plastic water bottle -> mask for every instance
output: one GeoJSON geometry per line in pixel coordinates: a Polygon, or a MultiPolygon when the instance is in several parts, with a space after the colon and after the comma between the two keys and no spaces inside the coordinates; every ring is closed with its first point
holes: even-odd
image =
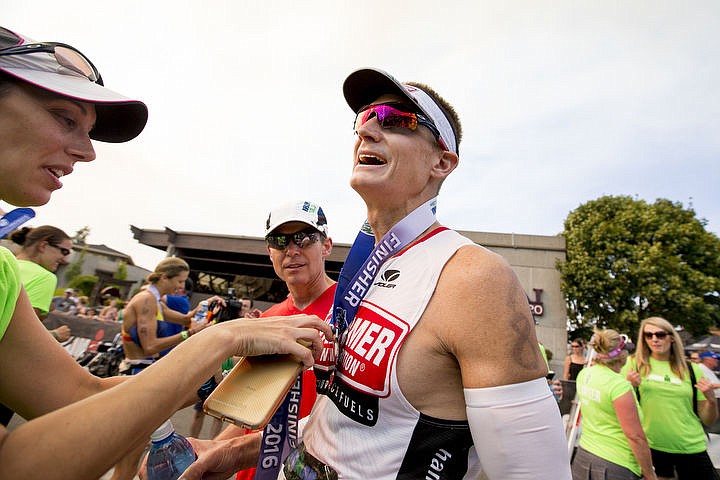
{"type": "Polygon", "coordinates": [[[209,305],[207,300],[204,300],[200,302],[200,306],[195,315],[193,319],[196,322],[204,322],[207,318],[209,305]]]}
{"type": "Polygon", "coordinates": [[[196,455],[190,443],[182,436],[176,433],[170,420],[166,420],[151,436],[151,445],[148,453],[147,462],[147,478],[150,480],[177,480],[180,475],[195,461],[196,455]]]}

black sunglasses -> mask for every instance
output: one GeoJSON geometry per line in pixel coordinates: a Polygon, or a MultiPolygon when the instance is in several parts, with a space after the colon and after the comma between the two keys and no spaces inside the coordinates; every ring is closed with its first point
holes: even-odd
{"type": "Polygon", "coordinates": [[[669,334],[668,333],[664,331],[652,332],[644,331],[643,335],[646,340],[652,339],[654,335],[657,339],[662,340],[666,338],[669,334]]]}
{"type": "Polygon", "coordinates": [[[57,249],[61,252],[63,256],[67,256],[70,255],[71,251],[70,249],[52,243],[48,243],[48,245],[57,249]]]}
{"type": "Polygon", "coordinates": [[[100,73],[91,61],[77,49],[67,44],[56,42],[41,42],[24,44],[18,45],[24,40],[20,36],[5,28],[0,27],[0,56],[29,54],[34,53],[48,53],[53,54],[58,64],[84,76],[91,81],[100,85],[104,85],[100,73]]]}
{"type": "Polygon", "coordinates": [[[308,229],[290,234],[271,233],[264,238],[271,249],[284,250],[289,246],[291,242],[295,243],[298,247],[303,248],[318,241],[321,233],[313,229],[308,229]]]}

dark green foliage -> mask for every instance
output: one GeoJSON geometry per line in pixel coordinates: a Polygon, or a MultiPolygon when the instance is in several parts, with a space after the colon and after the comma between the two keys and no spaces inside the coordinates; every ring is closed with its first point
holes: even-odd
{"type": "Polygon", "coordinates": [[[694,335],[700,335],[720,322],[720,238],[705,230],[706,221],[696,218],[694,210],[683,208],[682,204],[659,198],[652,204],[626,196],[606,196],[582,205],[566,217],[564,234],[567,244],[567,261],[559,265],[571,328],[587,328],[594,325],[634,334],[641,320],[650,316],[662,316],[674,324],[683,326],[694,335]]]}

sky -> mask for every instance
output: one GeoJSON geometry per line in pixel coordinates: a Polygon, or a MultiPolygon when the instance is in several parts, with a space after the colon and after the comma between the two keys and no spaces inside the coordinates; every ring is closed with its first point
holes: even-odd
{"type": "Polygon", "coordinates": [[[384,69],[400,80],[428,83],[457,108],[463,127],[459,166],[443,185],[438,204],[438,220],[458,230],[557,236],[568,214],[583,203],[605,195],[628,195],[651,202],[663,197],[693,208],[713,233],[720,234],[720,1],[638,1],[372,0],[362,1],[126,0],[111,8],[109,2],[39,0],[32,2],[5,2],[2,8],[2,25],[39,41],[59,41],[73,45],[87,55],[99,69],[107,87],[147,103],[150,113],[147,127],[137,139],[124,144],[95,143],[97,161],[78,165],[46,206],[36,208],[37,216],[29,225],[54,224],[72,235],[86,224],[90,228],[89,243],[103,244],[130,255],[136,264],[151,270],[166,254],[134,241],[130,227],[262,237],[265,219],[272,206],[299,199],[316,201],[324,208],[334,242],[351,243],[365,216],[364,203],[348,184],[352,163],[354,116],[342,97],[342,83],[349,73],[364,66],[384,69]]]}

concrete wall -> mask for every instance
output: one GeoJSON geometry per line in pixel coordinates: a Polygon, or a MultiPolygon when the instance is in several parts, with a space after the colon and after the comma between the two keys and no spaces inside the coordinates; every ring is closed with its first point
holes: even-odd
{"type": "Polygon", "coordinates": [[[562,366],[567,350],[567,327],[564,297],[560,289],[560,274],[556,267],[557,262],[565,260],[565,241],[563,236],[541,236],[476,232],[461,232],[466,236],[481,245],[502,256],[512,267],[528,297],[535,312],[537,338],[545,347],[553,352],[553,360],[551,366],[559,377],[562,373],[562,366]]]}

